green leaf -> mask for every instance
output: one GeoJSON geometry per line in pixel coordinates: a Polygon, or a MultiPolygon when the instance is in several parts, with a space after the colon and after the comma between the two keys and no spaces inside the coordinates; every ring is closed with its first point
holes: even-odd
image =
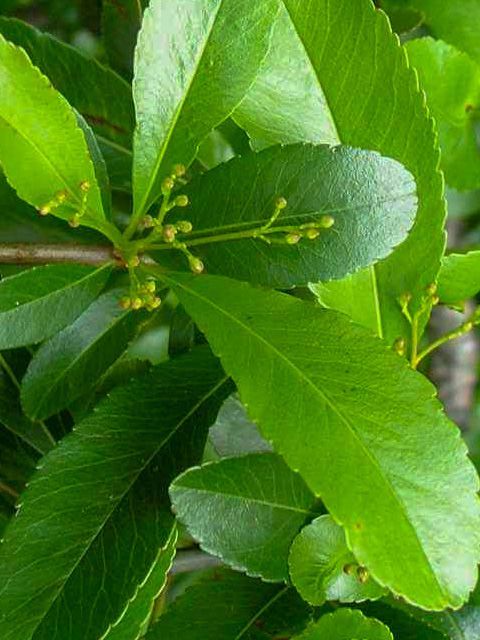
{"type": "MultiPolygon", "coordinates": [[[[362,612],[369,617],[374,617],[386,624],[396,639],[403,640],[447,640],[450,636],[436,629],[428,622],[415,618],[414,612],[421,611],[412,607],[401,609],[395,606],[393,599],[388,600],[362,604],[362,612]]],[[[441,617],[445,615],[453,616],[457,614],[452,612],[432,613],[436,617],[441,617]]],[[[455,640],[467,640],[460,635],[453,633],[451,637],[455,640]]]]}
{"type": "Polygon", "coordinates": [[[133,57],[138,34],[142,21],[143,11],[148,4],[148,0],[103,0],[102,7],[102,27],[103,39],[108,59],[111,66],[125,77],[131,79],[133,72],[133,57]]]}
{"type": "Polygon", "coordinates": [[[122,614],[158,561],[158,549],[167,544],[173,522],[168,496],[168,484],[186,467],[199,463],[208,428],[231,387],[217,362],[204,347],[188,355],[156,367],[146,376],[115,390],[44,459],[21,499],[22,506],[8,529],[0,549],[0,637],[5,640],[97,640],[122,614]]]}
{"type": "Polygon", "coordinates": [[[99,64],[96,60],[87,57],[78,50],[58,40],[51,35],[42,33],[30,25],[16,19],[0,18],[0,32],[6,39],[23,48],[31,60],[50,80],[54,86],[85,119],[97,134],[129,148],[134,127],[134,112],[131,87],[113,72],[99,64]]]}
{"type": "Polygon", "coordinates": [[[218,556],[227,564],[252,576],[259,576],[270,581],[288,581],[288,552],[293,539],[304,524],[318,513],[315,496],[311,493],[300,476],[292,472],[279,456],[273,453],[261,453],[226,459],[213,463],[208,463],[197,469],[189,470],[173,482],[170,491],[172,502],[178,517],[187,527],[190,533],[205,551],[218,556]]]}
{"type": "Polygon", "coordinates": [[[471,190],[480,187],[480,150],[477,145],[474,109],[480,107],[480,67],[466,55],[447,43],[428,38],[409,41],[405,46],[411,63],[417,70],[421,85],[426,92],[428,105],[437,123],[442,154],[442,165],[448,185],[458,190],[471,190]]]}
{"type": "Polygon", "coordinates": [[[215,450],[221,457],[237,456],[249,453],[256,453],[272,451],[272,447],[266,440],[262,438],[256,425],[249,420],[246,410],[236,394],[228,398],[220,410],[215,423],[210,429],[209,436],[215,450]]]}
{"type": "Polygon", "coordinates": [[[284,586],[265,583],[227,570],[216,569],[200,582],[189,589],[172,604],[167,611],[151,629],[146,636],[146,640],[243,640],[263,640],[267,638],[280,637],[302,628],[305,624],[309,613],[308,607],[302,602],[294,590],[284,586]]]}
{"type": "Polygon", "coordinates": [[[319,303],[326,308],[335,309],[344,313],[356,323],[369,329],[376,335],[381,335],[382,329],[379,310],[376,306],[378,298],[377,284],[374,269],[366,269],[358,273],[336,281],[313,283],[309,288],[315,295],[319,303]]]}
{"type": "Polygon", "coordinates": [[[290,573],[293,584],[305,600],[313,605],[321,605],[328,599],[348,603],[380,598],[387,592],[372,580],[366,571],[357,564],[353,555],[348,549],[344,532],[329,516],[324,514],[305,527],[295,539],[292,545],[289,558],[290,573]]]}
{"type": "Polygon", "coordinates": [[[167,578],[167,574],[171,567],[175,554],[178,535],[176,526],[173,525],[171,534],[164,547],[160,548],[149,573],[138,587],[136,592],[129,602],[126,609],[121,614],[118,619],[101,638],[101,640],[137,640],[144,635],[143,630],[148,627],[155,601],[165,586],[167,578]]]}
{"type": "Polygon", "coordinates": [[[37,208],[45,207],[62,193],[67,198],[63,204],[49,207],[52,214],[63,219],[69,219],[82,208],[82,203],[85,198],[85,212],[81,219],[83,225],[99,230],[111,239],[116,239],[119,234],[105,219],[100,192],[85,138],[77,123],[75,113],[66,101],[30,61],[23,50],[8,42],[0,34],[0,80],[2,87],[2,100],[0,106],[0,163],[10,184],[14,187],[21,198],[37,208]],[[82,190],[82,184],[89,184],[88,192],[82,190]]]}
{"type": "Polygon", "coordinates": [[[377,620],[365,617],[361,611],[345,609],[341,609],[333,613],[322,616],[318,622],[314,623],[300,636],[298,636],[298,640],[345,640],[393,640],[393,636],[386,626],[377,620]]]}
{"type": "MultiPolygon", "coordinates": [[[[176,210],[172,217],[174,221],[186,216],[193,223],[193,232],[184,239],[205,264],[207,271],[246,280],[267,286],[285,288],[319,279],[338,279],[389,255],[394,247],[404,240],[414,220],[417,204],[414,181],[409,173],[398,163],[371,152],[341,147],[302,145],[269,148],[258,154],[253,153],[237,158],[199,177],[186,191],[191,202],[188,212],[176,210]],[[285,242],[268,244],[260,238],[242,238],[242,234],[252,235],[252,229],[268,224],[279,196],[286,198],[288,206],[281,211],[272,228],[318,222],[324,214],[334,217],[332,229],[323,229],[316,240],[303,239],[295,246],[285,242]]],[[[185,257],[173,255],[168,263],[178,268],[185,267],[185,257]]],[[[159,253],[162,264],[170,258],[159,253]]],[[[272,235],[283,239],[286,233],[272,235]]]]}
{"type": "Polygon", "coordinates": [[[22,413],[19,398],[18,392],[8,380],[3,372],[0,375],[0,422],[12,433],[21,439],[40,454],[45,454],[54,446],[55,442],[44,426],[32,422],[22,413]]]}
{"type": "Polygon", "coordinates": [[[312,490],[319,495],[336,522],[346,529],[347,543],[359,563],[368,568],[375,580],[416,605],[434,610],[461,606],[476,582],[480,528],[480,506],[476,494],[480,482],[456,427],[445,417],[432,385],[375,337],[342,315],[276,292],[269,292],[220,277],[171,274],[162,276],[197,323],[237,385],[252,418],[293,470],[298,470],[312,490]],[[438,536],[438,521],[442,520],[442,537],[438,536]]]}
{"type": "Polygon", "coordinates": [[[438,295],[442,303],[454,305],[467,300],[475,296],[480,290],[480,251],[475,250],[463,254],[453,253],[446,256],[442,259],[442,266],[438,278],[438,295]]]}
{"type": "MultiPolygon", "coordinates": [[[[371,0],[309,0],[278,0],[281,9],[275,28],[286,34],[273,40],[271,49],[254,84],[235,117],[255,137],[274,143],[291,142],[295,140],[319,142],[322,127],[325,131],[325,143],[337,142],[354,147],[375,150],[402,163],[416,179],[419,207],[415,226],[406,241],[386,260],[375,267],[371,278],[375,280],[376,296],[370,303],[383,337],[392,342],[399,336],[410,337],[410,329],[400,311],[397,299],[405,291],[411,292],[415,300],[419,300],[429,284],[435,281],[444,247],[443,225],[445,212],[442,190],[442,177],[438,171],[439,155],[432,123],[428,116],[415,74],[407,65],[405,53],[399,45],[397,36],[392,34],[385,14],[375,10],[371,0]],[[284,79],[293,73],[297,83],[315,87],[316,100],[306,99],[304,94],[291,105],[289,90],[284,90],[284,79]],[[263,104],[275,106],[263,110],[263,104]],[[256,124],[252,130],[249,122],[256,124]]],[[[359,299],[359,305],[369,302],[359,299]]],[[[314,96],[313,89],[307,95],[314,96]]]]}
{"type": "Polygon", "coordinates": [[[106,265],[97,269],[81,265],[72,264],[68,265],[59,264],[33,268],[0,281],[0,349],[4,349],[37,343],[53,335],[78,317],[97,296],[105,285],[111,273],[112,265],[106,265]]]}
{"type": "Polygon", "coordinates": [[[145,321],[145,314],[132,310],[124,311],[118,303],[125,292],[121,287],[105,293],[92,303],[76,321],[41,346],[33,357],[22,381],[21,392],[21,401],[27,415],[34,419],[43,419],[57,413],[79,397],[94,388],[101,377],[126,349],[136,333],[141,322],[145,321]]]}
{"type": "MultiPolygon", "coordinates": [[[[478,26],[480,22],[480,6],[477,0],[461,0],[461,2],[447,2],[443,0],[407,0],[411,5],[420,10],[425,14],[427,24],[434,35],[454,45],[458,48],[466,52],[480,64],[480,44],[478,36],[478,26]]],[[[403,4],[405,0],[400,0],[403,4]]]]}
{"type": "Polygon", "coordinates": [[[186,3],[181,0],[152,0],[145,13],[136,51],[134,93],[138,124],[134,141],[135,158],[133,174],[135,210],[138,217],[161,195],[161,183],[177,162],[188,166],[195,156],[198,146],[208,133],[227,117],[239,103],[254,79],[260,63],[268,51],[271,25],[277,11],[276,0],[264,0],[260,3],[255,0],[198,0],[193,3],[186,3]]]}

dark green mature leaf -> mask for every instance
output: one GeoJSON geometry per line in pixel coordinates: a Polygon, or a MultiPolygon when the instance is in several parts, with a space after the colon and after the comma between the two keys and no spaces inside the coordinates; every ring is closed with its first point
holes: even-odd
{"type": "MultiPolygon", "coordinates": [[[[395,639],[402,640],[448,640],[450,636],[436,629],[426,621],[420,620],[414,617],[418,609],[411,607],[409,609],[402,610],[397,607],[391,599],[389,600],[362,604],[362,611],[369,617],[374,617],[386,624],[391,631],[395,639]]],[[[453,616],[457,614],[450,612],[432,614],[436,617],[441,617],[445,615],[453,616]]],[[[459,633],[451,635],[454,640],[466,640],[459,633]]]]}
{"type": "Polygon", "coordinates": [[[309,628],[297,638],[300,640],[340,640],[393,640],[393,636],[386,626],[377,620],[365,617],[361,611],[345,609],[341,609],[333,613],[322,616],[318,622],[311,624],[309,628]]]}
{"type": "Polygon", "coordinates": [[[81,114],[98,135],[130,148],[134,124],[134,109],[130,86],[112,71],[102,66],[95,60],[84,55],[78,50],[60,41],[48,34],[44,34],[27,24],[16,19],[0,18],[0,32],[6,39],[23,48],[31,60],[50,80],[55,87],[81,114]]]}
{"type": "Polygon", "coordinates": [[[316,499],[299,475],[292,472],[279,456],[273,453],[260,453],[208,463],[199,468],[187,471],[173,482],[170,491],[172,502],[179,519],[186,525],[190,533],[205,551],[218,556],[226,563],[253,576],[259,576],[270,581],[288,581],[288,554],[291,543],[302,526],[317,514],[316,499]]]}
{"type": "Polygon", "coordinates": [[[253,420],[291,467],[300,472],[312,490],[320,496],[333,518],[346,529],[347,542],[358,562],[367,567],[376,581],[421,607],[438,610],[449,606],[458,607],[466,600],[476,581],[480,530],[480,506],[476,494],[479,484],[475,469],[466,456],[466,448],[456,428],[445,416],[431,384],[370,333],[350,322],[343,314],[326,310],[284,294],[269,292],[220,277],[171,274],[163,277],[204,332],[236,384],[253,420]],[[442,524],[442,537],[437,534],[439,520],[442,524]]]}
{"type": "Polygon", "coordinates": [[[173,603],[146,636],[146,640],[217,640],[266,640],[284,635],[290,636],[292,632],[302,628],[308,619],[309,610],[294,591],[285,586],[269,584],[226,570],[216,569],[200,582],[189,589],[173,603]]]}
{"type": "Polygon", "coordinates": [[[55,442],[44,426],[31,421],[22,413],[20,403],[18,391],[8,380],[3,371],[0,375],[0,421],[8,430],[26,443],[40,454],[45,454],[54,446],[55,442]]]}
{"type": "Polygon", "coordinates": [[[431,38],[423,38],[408,42],[405,46],[411,63],[417,70],[421,84],[427,95],[427,102],[437,124],[442,152],[442,167],[445,173],[446,181],[450,186],[460,190],[470,190],[480,187],[480,150],[477,144],[475,128],[474,109],[480,107],[480,67],[469,57],[451,45],[431,38]]]}
{"type": "Polygon", "coordinates": [[[133,74],[133,65],[134,51],[139,30],[142,23],[143,11],[148,4],[148,0],[103,0],[102,21],[103,40],[110,65],[120,73],[130,79],[133,74]]]}
{"type": "MultiPolygon", "coordinates": [[[[480,64],[480,42],[478,36],[478,26],[480,22],[480,6],[477,0],[463,0],[456,2],[441,0],[407,0],[409,4],[423,12],[427,24],[435,36],[449,42],[470,55],[480,64]]],[[[403,4],[405,0],[399,0],[403,4]]]]}
{"type": "Polygon", "coordinates": [[[153,369],[148,375],[114,391],[95,411],[42,460],[41,466],[22,497],[22,506],[7,532],[0,551],[0,638],[10,640],[97,640],[122,613],[157,561],[157,550],[168,542],[173,523],[168,496],[168,485],[183,469],[197,463],[202,453],[208,427],[213,421],[220,405],[231,388],[217,361],[203,348],[153,369]]]}
{"type": "Polygon", "coordinates": [[[97,269],[81,265],[67,265],[59,264],[33,268],[0,281],[0,349],[4,349],[33,344],[51,336],[70,323],[86,309],[104,287],[111,273],[112,265],[106,265],[97,269]]]}
{"type": "Polygon", "coordinates": [[[124,289],[115,289],[104,294],[92,303],[76,321],[41,346],[35,354],[22,381],[21,399],[25,412],[33,419],[44,419],[58,412],[75,400],[95,387],[99,379],[127,348],[142,322],[146,319],[145,314],[132,310],[124,311],[118,302],[125,293],[124,289]]]}
{"type": "Polygon", "coordinates": [[[480,290],[480,251],[476,250],[461,254],[453,253],[446,256],[442,259],[442,266],[438,278],[438,292],[441,302],[448,304],[456,304],[467,300],[475,296],[480,290]]]}
{"type": "Polygon", "coordinates": [[[166,584],[167,574],[171,567],[175,553],[178,534],[176,526],[172,526],[172,532],[165,545],[158,552],[157,558],[152,565],[151,570],[146,576],[143,582],[139,585],[135,594],[117,620],[102,637],[102,640],[136,640],[144,635],[144,631],[148,626],[154,604],[166,584]]]}
{"type": "MultiPolygon", "coordinates": [[[[171,220],[189,217],[194,231],[185,238],[204,262],[208,272],[226,275],[264,285],[280,288],[307,283],[320,278],[328,280],[341,278],[386,256],[405,238],[414,220],[417,204],[414,181],[409,173],[398,163],[374,153],[342,147],[302,145],[279,146],[238,158],[199,177],[187,190],[191,203],[188,211],[175,212],[171,220]],[[260,238],[241,238],[242,232],[251,235],[251,230],[267,224],[275,208],[275,201],[280,196],[287,198],[288,205],[281,212],[272,228],[318,222],[324,213],[333,216],[335,223],[331,229],[323,229],[316,240],[303,239],[296,245],[267,243],[260,238]],[[205,236],[218,236],[217,241],[203,244],[205,236]]],[[[185,266],[183,257],[171,261],[176,267],[185,266]]]]}
{"type": "Polygon", "coordinates": [[[117,239],[118,231],[106,221],[99,188],[85,138],[77,123],[75,114],[63,97],[52,87],[50,83],[30,61],[23,50],[8,42],[0,34],[0,81],[2,88],[2,100],[0,104],[0,163],[10,184],[15,188],[19,196],[37,208],[45,207],[61,193],[67,197],[63,204],[49,207],[52,214],[63,219],[69,219],[82,208],[82,200],[86,198],[85,210],[80,222],[84,225],[99,230],[111,239],[117,239]],[[89,184],[87,193],[82,190],[82,184],[89,184]]]}
{"type": "Polygon", "coordinates": [[[209,437],[216,452],[222,457],[236,456],[248,453],[256,453],[272,451],[271,445],[261,436],[257,426],[249,420],[246,410],[236,394],[234,394],[226,400],[219,412],[215,424],[210,428],[209,437]]]}
{"type": "Polygon", "coordinates": [[[405,56],[383,13],[375,10],[371,0],[278,0],[282,8],[275,27],[286,35],[273,40],[272,47],[259,75],[235,117],[250,130],[250,123],[256,123],[251,135],[273,143],[290,142],[294,140],[318,142],[324,129],[326,142],[338,142],[355,147],[375,150],[402,163],[416,178],[419,209],[414,227],[408,238],[388,259],[372,269],[371,279],[375,281],[370,299],[361,298],[357,304],[370,306],[372,315],[379,316],[375,324],[381,328],[380,335],[393,342],[399,335],[410,336],[410,329],[400,312],[397,297],[408,290],[417,299],[423,295],[425,287],[435,280],[444,246],[443,222],[445,213],[442,195],[442,178],[438,170],[439,156],[432,123],[428,117],[415,75],[408,67],[405,56]],[[316,100],[297,99],[292,109],[289,91],[284,89],[284,77],[292,73],[293,68],[296,73],[296,82],[319,87],[315,92],[316,100]],[[263,104],[275,106],[264,110],[263,104]]]}
{"type": "Polygon", "coordinates": [[[268,50],[271,25],[277,11],[276,0],[264,0],[260,3],[255,0],[197,0],[193,3],[180,0],[152,0],[145,13],[136,51],[134,89],[138,125],[134,140],[135,158],[133,174],[135,209],[139,216],[161,195],[161,182],[171,171],[175,163],[190,164],[196,153],[198,146],[208,133],[227,117],[239,103],[255,78],[258,67],[268,50]]]}
{"type": "Polygon", "coordinates": [[[292,545],[289,558],[290,573],[293,584],[306,601],[314,605],[322,605],[325,601],[335,600],[348,603],[380,598],[387,592],[372,580],[365,572],[358,573],[359,567],[353,555],[347,546],[344,532],[329,515],[323,515],[305,527],[295,539],[292,545]]]}

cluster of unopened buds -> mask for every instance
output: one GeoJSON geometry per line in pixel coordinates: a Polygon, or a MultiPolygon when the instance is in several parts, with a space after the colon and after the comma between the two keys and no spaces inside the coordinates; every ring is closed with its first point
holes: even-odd
{"type": "Polygon", "coordinates": [[[145,283],[137,285],[130,296],[123,297],[120,301],[120,306],[126,310],[130,309],[137,310],[144,308],[149,311],[152,311],[160,307],[161,303],[160,297],[156,295],[156,284],[153,279],[149,279],[145,283]]]}
{"type": "Polygon", "coordinates": [[[344,566],[343,570],[345,574],[356,578],[361,584],[365,584],[368,580],[370,576],[367,568],[363,566],[353,563],[351,563],[344,566]]]}
{"type": "MultiPolygon", "coordinates": [[[[69,225],[74,228],[80,226],[81,218],[85,215],[87,208],[88,194],[92,185],[88,180],[84,180],[79,184],[79,188],[81,195],[80,205],[78,209],[68,221],[69,225]]],[[[65,190],[61,190],[48,202],[40,207],[38,210],[39,215],[46,216],[51,213],[52,213],[62,205],[68,204],[71,208],[75,206],[68,202],[69,198],[69,193],[65,190]]]]}

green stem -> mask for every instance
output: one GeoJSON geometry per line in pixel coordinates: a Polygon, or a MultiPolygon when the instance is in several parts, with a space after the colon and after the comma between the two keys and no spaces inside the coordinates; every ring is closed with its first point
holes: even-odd
{"type": "Polygon", "coordinates": [[[426,357],[435,350],[444,344],[459,337],[466,334],[472,329],[474,325],[471,320],[467,320],[466,322],[442,336],[433,342],[418,354],[416,361],[417,365],[426,357]]]}
{"type": "Polygon", "coordinates": [[[412,339],[411,344],[411,365],[413,369],[417,368],[419,362],[418,355],[418,328],[419,314],[417,313],[413,315],[411,326],[411,335],[412,339]]]}

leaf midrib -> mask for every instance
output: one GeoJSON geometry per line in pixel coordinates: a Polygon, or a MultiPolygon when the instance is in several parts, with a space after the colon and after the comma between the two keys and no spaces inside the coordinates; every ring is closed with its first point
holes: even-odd
{"type": "MultiPolygon", "coordinates": [[[[112,505],[112,509],[103,520],[101,524],[91,538],[89,543],[69,573],[62,580],[55,596],[51,601],[49,606],[44,615],[39,619],[38,623],[32,631],[31,636],[32,638],[47,615],[54,605],[62,591],[64,586],[69,580],[90,549],[92,545],[102,531],[114,512],[120,504],[136,482],[144,469],[148,467],[159,452],[194,414],[199,410],[201,406],[211,398],[224,384],[228,382],[229,377],[225,375],[221,378],[219,382],[202,397],[178,423],[169,433],[167,437],[161,442],[152,454],[139,469],[137,473],[132,477],[132,481],[125,490],[119,497],[117,502],[112,505]]],[[[22,602],[16,609],[10,611],[10,617],[20,608],[24,607],[35,598],[38,597],[38,592],[26,602],[22,602]]]]}
{"type": "MultiPolygon", "coordinates": [[[[354,427],[338,408],[332,402],[327,395],[318,388],[311,379],[307,376],[290,360],[275,347],[264,338],[227,311],[209,299],[173,279],[173,283],[176,287],[180,287],[203,302],[215,309],[234,323],[238,325],[248,334],[250,334],[269,349],[282,360],[294,371],[299,378],[304,380],[313,390],[331,409],[347,427],[354,437],[372,464],[377,470],[384,481],[395,501],[400,507],[400,513],[402,513],[407,524],[413,534],[413,538],[417,545],[428,566],[435,581],[439,587],[441,595],[444,595],[443,589],[439,582],[428,557],[417,535],[416,530],[409,517],[402,509],[403,504],[395,492],[390,480],[384,473],[379,463],[363,442],[354,427]]],[[[161,275],[166,280],[173,276],[161,275]]]]}

